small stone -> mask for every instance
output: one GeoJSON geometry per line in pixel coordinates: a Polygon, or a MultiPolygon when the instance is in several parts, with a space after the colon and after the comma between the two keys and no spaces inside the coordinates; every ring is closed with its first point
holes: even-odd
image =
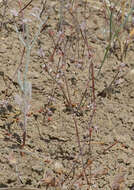
{"type": "Polygon", "coordinates": [[[125,77],[128,82],[134,82],[134,69],[133,69],[129,71],[125,77]]]}
{"type": "Polygon", "coordinates": [[[118,163],[124,163],[124,160],[122,159],[118,159],[118,163]]]}
{"type": "Polygon", "coordinates": [[[43,170],[44,169],[40,166],[36,165],[32,167],[32,170],[40,174],[43,170]]]}
{"type": "Polygon", "coordinates": [[[54,163],[54,170],[55,172],[60,174],[63,173],[63,166],[61,162],[57,161],[54,163]]]}
{"type": "Polygon", "coordinates": [[[1,133],[0,135],[0,139],[4,139],[4,137],[1,133]]]}

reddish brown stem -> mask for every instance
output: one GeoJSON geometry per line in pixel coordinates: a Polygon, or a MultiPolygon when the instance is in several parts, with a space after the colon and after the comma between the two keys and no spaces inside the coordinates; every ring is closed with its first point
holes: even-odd
{"type": "Polygon", "coordinates": [[[115,142],[103,151],[103,153],[104,153],[110,149],[118,143],[120,142],[116,141],[115,142]]]}
{"type": "Polygon", "coordinates": [[[31,4],[33,0],[29,0],[31,1],[25,5],[19,12],[19,14],[23,11],[31,4]]]}

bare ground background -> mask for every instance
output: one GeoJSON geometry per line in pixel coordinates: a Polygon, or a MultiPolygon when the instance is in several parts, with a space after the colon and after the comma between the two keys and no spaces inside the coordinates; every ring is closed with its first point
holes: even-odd
{"type": "MultiPolygon", "coordinates": [[[[65,39],[69,38],[66,50],[66,63],[64,70],[68,84],[71,98],[74,108],[77,107],[86,88],[87,82],[89,81],[84,104],[76,114],[75,118],[77,122],[83,154],[83,158],[86,163],[86,171],[87,177],[91,185],[89,186],[84,176],[79,151],[73,114],[67,106],[62,91],[43,68],[43,64],[47,64],[52,70],[52,74],[56,71],[62,53],[58,49],[52,63],[50,59],[54,48],[54,43],[48,33],[53,31],[53,36],[55,43],[58,38],[57,29],[59,21],[59,11],[60,5],[58,1],[54,0],[52,1],[47,1],[44,17],[49,14],[49,18],[47,22],[47,26],[40,35],[38,40],[31,52],[31,54],[28,77],[32,84],[32,97],[30,113],[28,119],[26,144],[23,149],[19,149],[22,142],[22,131],[16,118],[22,119],[22,115],[16,116],[17,105],[15,104],[14,97],[16,93],[20,93],[19,87],[17,81],[17,77],[13,78],[15,72],[20,62],[23,49],[23,47],[14,28],[14,23],[7,23],[12,17],[10,11],[14,9],[19,10],[17,1],[8,1],[8,5],[4,21],[1,15],[1,22],[6,23],[0,32],[0,101],[4,100],[8,101],[9,108],[3,108],[2,103],[0,110],[0,187],[9,187],[22,186],[39,188],[44,189],[82,189],[105,190],[115,189],[134,190],[134,86],[134,77],[128,72],[133,68],[134,60],[134,47],[133,42],[128,48],[125,59],[123,59],[124,66],[121,70],[111,90],[101,93],[105,88],[106,84],[109,85],[118,71],[118,67],[123,63],[120,57],[120,50],[117,42],[117,52],[109,54],[102,68],[99,78],[95,79],[96,110],[91,124],[92,134],[89,147],[88,143],[89,135],[89,122],[93,111],[92,98],[92,83],[89,77],[89,61],[86,49],[82,57],[82,52],[84,48],[84,44],[80,36],[71,35],[69,25],[75,26],[75,22],[69,13],[65,13],[65,39]],[[39,55],[39,48],[43,48],[44,58],[39,55]],[[49,99],[52,99],[52,103],[48,105],[49,99]],[[23,150],[24,154],[19,154],[23,150]]],[[[89,46],[92,53],[92,61],[94,64],[94,72],[96,76],[104,56],[104,52],[107,42],[107,33],[103,29],[108,26],[103,10],[103,1],[98,1],[92,2],[87,1],[85,13],[84,1],[79,1],[77,9],[79,24],[86,18],[87,28],[87,37],[89,46]]],[[[33,22],[29,22],[30,28],[30,36],[33,37],[37,29],[37,20],[28,14],[33,11],[34,6],[41,9],[41,1],[34,1],[25,9],[25,18],[30,17],[33,22]]],[[[124,38],[130,34],[125,28],[122,34],[124,38]]],[[[1,1],[1,13],[2,15],[4,7],[1,1]]],[[[23,5],[29,2],[24,1],[23,5]]],[[[24,57],[23,64],[26,62],[24,57]]]]}

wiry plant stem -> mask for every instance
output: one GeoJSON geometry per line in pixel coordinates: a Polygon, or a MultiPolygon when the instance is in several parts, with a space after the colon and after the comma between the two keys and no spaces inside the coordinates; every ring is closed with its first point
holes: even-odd
{"type": "Polygon", "coordinates": [[[31,98],[31,84],[28,80],[27,77],[28,73],[28,69],[30,61],[30,56],[31,50],[33,46],[37,40],[38,37],[40,33],[42,26],[45,22],[42,22],[40,18],[41,24],[40,23],[39,28],[33,39],[33,40],[30,41],[29,36],[29,32],[28,25],[26,25],[26,42],[20,34],[16,25],[15,26],[16,31],[18,34],[20,40],[24,46],[24,47],[26,51],[26,62],[23,76],[23,80],[22,81],[20,77],[20,73],[18,70],[18,82],[20,86],[23,100],[23,105],[22,112],[24,117],[23,128],[24,132],[23,133],[23,143],[22,148],[25,144],[26,138],[26,134],[27,118],[28,106],[30,98],[31,98]]]}

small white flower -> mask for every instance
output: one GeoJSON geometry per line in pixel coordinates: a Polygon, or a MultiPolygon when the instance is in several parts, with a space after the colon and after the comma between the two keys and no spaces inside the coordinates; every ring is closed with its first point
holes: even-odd
{"type": "Polygon", "coordinates": [[[14,9],[13,9],[9,11],[11,12],[11,14],[16,17],[18,16],[18,12],[14,9]]]}
{"type": "Polygon", "coordinates": [[[23,23],[27,23],[33,21],[30,19],[25,18],[24,20],[23,18],[23,23]]]}
{"type": "Polygon", "coordinates": [[[45,57],[45,54],[42,48],[41,47],[38,51],[38,55],[41,57],[45,57]]]}
{"type": "Polygon", "coordinates": [[[86,22],[84,20],[80,25],[82,31],[84,31],[86,28],[86,22]]]}
{"type": "Polygon", "coordinates": [[[33,8],[32,11],[34,11],[29,14],[33,16],[35,17],[38,18],[40,17],[40,9],[38,8],[33,8]]]}

